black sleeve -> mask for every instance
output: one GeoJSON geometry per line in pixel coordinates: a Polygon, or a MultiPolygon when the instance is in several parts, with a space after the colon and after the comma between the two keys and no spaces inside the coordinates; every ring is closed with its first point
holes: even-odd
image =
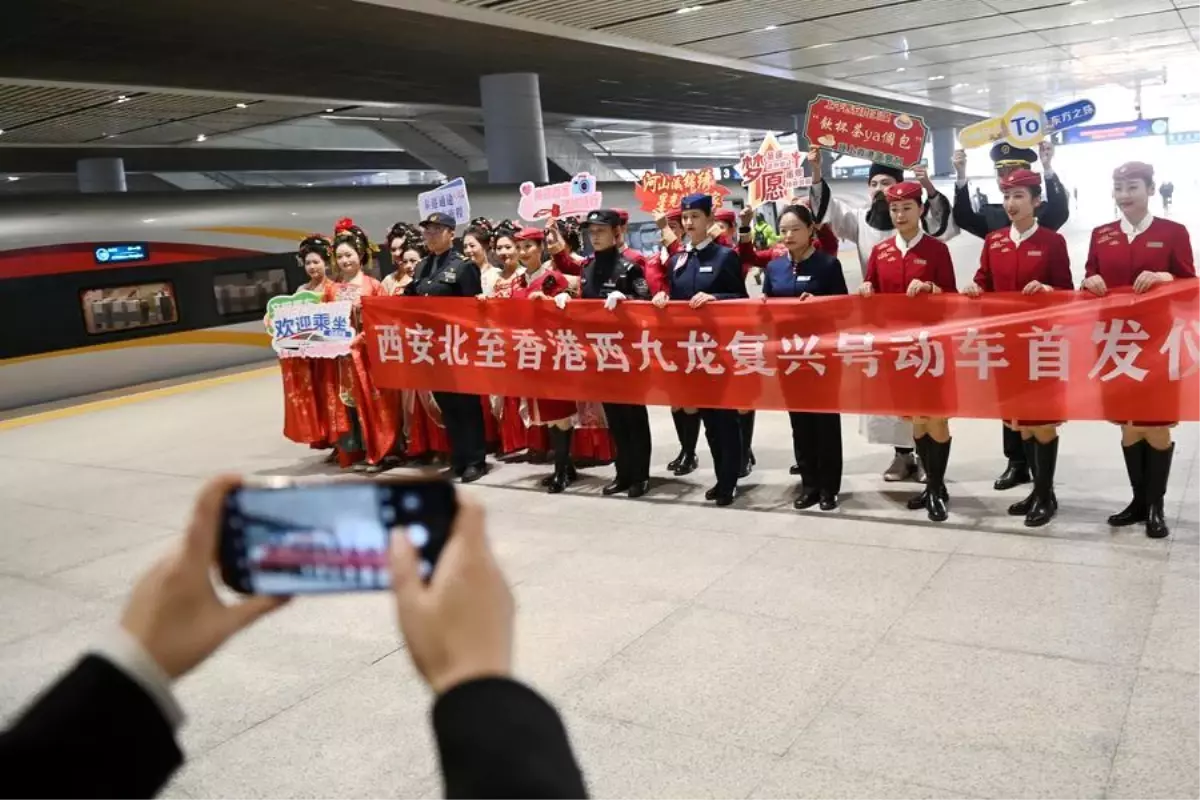
{"type": "Polygon", "coordinates": [[[962,230],[972,234],[982,239],[986,237],[989,232],[986,220],[981,211],[977,213],[972,207],[969,189],[969,183],[956,187],[953,208],[953,218],[956,225],[962,230]]]}
{"type": "Polygon", "coordinates": [[[403,292],[404,296],[414,296],[418,295],[417,288],[420,282],[424,277],[426,270],[428,269],[430,256],[428,256],[420,261],[414,271],[413,278],[405,288],[403,292]]]}
{"type": "Polygon", "coordinates": [[[475,263],[470,261],[460,260],[458,267],[459,277],[458,281],[460,289],[464,297],[475,297],[482,293],[481,275],[479,267],[475,263]]]}
{"type": "Polygon", "coordinates": [[[492,678],[472,681],[453,688],[437,700],[433,709],[433,720],[447,798],[582,798],[587,796],[581,772],[574,758],[565,729],[555,709],[532,690],[512,680],[492,678]]]}
{"type": "Polygon", "coordinates": [[[1046,180],[1046,201],[1037,210],[1038,223],[1054,230],[1060,229],[1069,219],[1069,202],[1066,190],[1056,173],[1046,180]]]}
{"type": "Polygon", "coordinates": [[[845,279],[844,269],[839,259],[834,258],[829,269],[831,270],[830,283],[832,290],[829,294],[838,295],[845,295],[849,294],[848,288],[845,279]]]}
{"type": "Polygon", "coordinates": [[[927,201],[922,216],[922,222],[926,228],[925,232],[935,238],[943,235],[947,229],[952,218],[952,210],[950,202],[941,192],[935,192],[927,201]],[[942,224],[935,230],[928,227],[928,220],[936,207],[942,224]]]}
{"type": "Polygon", "coordinates": [[[645,300],[651,299],[650,289],[644,273],[643,268],[631,262],[624,274],[620,291],[630,299],[645,300]]]}
{"type": "Polygon", "coordinates": [[[831,196],[830,188],[823,177],[819,184],[820,188],[819,193],[817,190],[819,185],[815,184],[810,188],[810,203],[813,214],[814,223],[821,223],[824,219],[827,212],[831,196]]]}
{"type": "Polygon", "coordinates": [[[10,728],[0,734],[0,773],[5,797],[149,798],[155,795],[184,760],[169,725],[154,700],[132,679],[106,659],[89,655],[30,705],[10,728]]]}

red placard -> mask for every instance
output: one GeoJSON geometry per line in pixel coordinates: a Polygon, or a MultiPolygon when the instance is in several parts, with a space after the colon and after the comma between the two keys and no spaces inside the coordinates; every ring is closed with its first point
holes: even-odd
{"type": "Polygon", "coordinates": [[[386,297],[363,297],[365,349],[376,385],[391,389],[427,389],[498,395],[675,406],[840,411],[854,413],[1011,419],[1184,421],[1200,419],[1200,283],[1188,279],[1138,295],[1123,289],[1101,298],[1063,290],[1029,296],[1015,293],[986,294],[977,300],[954,294],[823,297],[810,300],[722,301],[694,310],[679,302],[660,310],[645,302],[625,301],[610,313],[600,301],[572,301],[561,311],[552,302],[386,297]]]}
{"type": "Polygon", "coordinates": [[[925,121],[919,116],[848,101],[819,94],[809,105],[804,128],[804,132],[811,145],[895,167],[911,167],[922,161],[928,130],[925,121]]]}
{"type": "Polygon", "coordinates": [[[692,170],[679,174],[670,175],[657,172],[645,172],[635,188],[635,197],[639,200],[642,211],[653,213],[679,208],[682,198],[690,194],[698,193],[711,195],[714,199],[714,207],[718,208],[722,205],[723,197],[729,194],[730,190],[718,183],[711,170],[692,170]]]}

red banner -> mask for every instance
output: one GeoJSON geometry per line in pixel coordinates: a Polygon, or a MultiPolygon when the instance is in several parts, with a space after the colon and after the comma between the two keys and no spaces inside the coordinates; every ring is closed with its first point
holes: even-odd
{"type": "Polygon", "coordinates": [[[811,146],[816,146],[896,167],[910,167],[922,161],[928,129],[922,117],[839,99],[823,95],[819,95],[809,103],[804,130],[811,146]]]}
{"type": "Polygon", "coordinates": [[[876,414],[1042,420],[1184,421],[1200,419],[1200,283],[1183,281],[1137,296],[1125,290],[1100,298],[1073,292],[986,295],[976,300],[957,295],[877,295],[788,300],[717,301],[695,311],[678,302],[660,310],[645,302],[623,302],[611,313],[598,301],[573,301],[561,312],[551,302],[363,297],[364,325],[372,374],[380,387],[461,391],[470,393],[683,406],[830,411],[876,414]]]}
{"type": "Polygon", "coordinates": [[[642,212],[664,212],[668,210],[680,208],[682,198],[690,194],[699,193],[711,195],[714,199],[714,207],[719,208],[722,204],[724,196],[729,194],[730,190],[717,182],[711,170],[691,170],[681,174],[668,174],[656,172],[645,172],[634,189],[635,196],[639,201],[642,212]]]}

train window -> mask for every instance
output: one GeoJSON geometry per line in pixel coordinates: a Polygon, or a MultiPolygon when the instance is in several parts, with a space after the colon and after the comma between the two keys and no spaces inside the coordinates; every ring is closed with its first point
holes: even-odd
{"type": "Polygon", "coordinates": [[[281,268],[276,268],[218,275],[214,277],[213,287],[218,313],[222,315],[238,315],[253,312],[265,311],[268,301],[274,296],[289,294],[285,270],[281,268]]]}
{"type": "Polygon", "coordinates": [[[85,290],[81,294],[81,303],[88,334],[97,334],[169,324],[178,322],[178,311],[173,285],[168,282],[156,282],[136,285],[85,290]]]}
{"type": "Polygon", "coordinates": [[[626,241],[628,246],[645,254],[651,254],[657,251],[661,244],[661,233],[654,222],[637,222],[628,224],[626,231],[626,241]]]}

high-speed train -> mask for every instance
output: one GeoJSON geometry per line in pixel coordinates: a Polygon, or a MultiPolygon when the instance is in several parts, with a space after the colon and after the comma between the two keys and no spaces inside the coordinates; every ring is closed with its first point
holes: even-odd
{"type": "MultiPolygon", "coordinates": [[[[417,222],[417,193],[428,188],[356,187],[352,188],[4,198],[0,203],[0,305],[9,327],[0,339],[0,410],[7,410],[274,358],[261,321],[268,298],[295,291],[306,279],[294,253],[300,240],[314,231],[330,233],[337,218],[352,217],[381,248],[387,230],[398,220],[417,222]]],[[[650,215],[640,212],[630,183],[601,183],[605,205],[631,210],[630,244],[649,251],[658,244],[650,215]]],[[[516,219],[519,196],[516,186],[486,186],[470,191],[471,216],[516,219]]]]}

